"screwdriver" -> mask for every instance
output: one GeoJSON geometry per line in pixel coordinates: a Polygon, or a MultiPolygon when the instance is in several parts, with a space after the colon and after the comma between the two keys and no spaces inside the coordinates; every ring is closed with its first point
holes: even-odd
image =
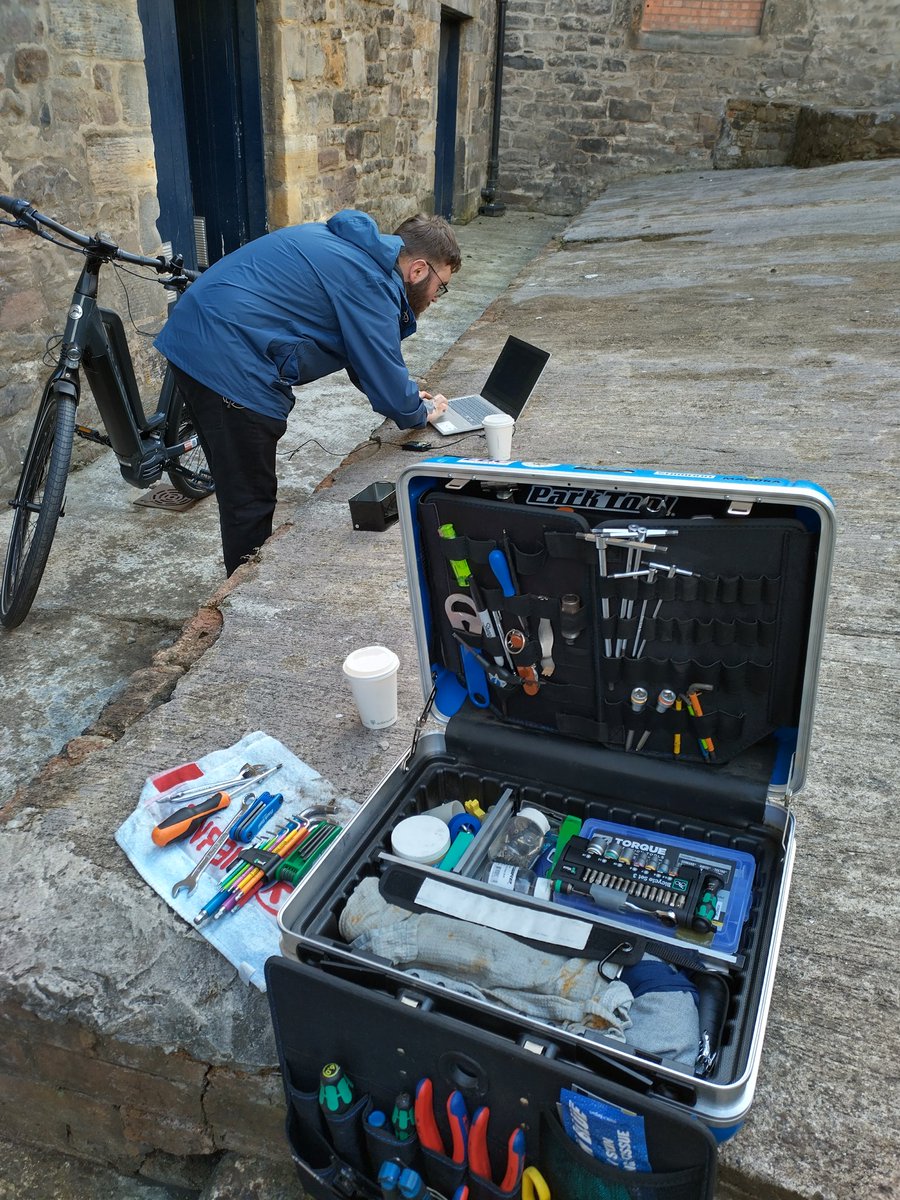
{"type": "Polygon", "coordinates": [[[154,827],[151,836],[154,843],[161,847],[191,835],[214,813],[230,805],[232,797],[226,792],[218,792],[205,800],[179,809],[154,827]]]}
{"type": "Polygon", "coordinates": [[[322,1067],[320,1074],[319,1103],[323,1111],[329,1115],[339,1115],[346,1111],[352,1106],[354,1095],[354,1090],[352,1082],[338,1062],[329,1062],[322,1067]]]}
{"type": "Polygon", "coordinates": [[[407,1141],[415,1131],[415,1117],[412,1096],[407,1092],[402,1092],[396,1097],[391,1116],[391,1125],[395,1138],[399,1141],[407,1141]]]}

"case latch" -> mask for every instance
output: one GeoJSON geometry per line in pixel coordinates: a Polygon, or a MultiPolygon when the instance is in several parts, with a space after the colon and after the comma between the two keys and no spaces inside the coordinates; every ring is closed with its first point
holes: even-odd
{"type": "Polygon", "coordinates": [[[433,1001],[430,997],[418,992],[404,989],[398,992],[397,997],[398,1001],[402,1004],[426,1012],[430,1011],[433,1007],[433,1001]]]}
{"type": "Polygon", "coordinates": [[[734,516],[748,516],[751,512],[754,506],[754,501],[742,499],[732,499],[727,510],[727,515],[734,516]]]}
{"type": "Polygon", "coordinates": [[[517,1044],[522,1048],[536,1055],[550,1059],[555,1058],[558,1052],[558,1048],[554,1043],[540,1039],[530,1034],[523,1034],[518,1040],[517,1044]]]}

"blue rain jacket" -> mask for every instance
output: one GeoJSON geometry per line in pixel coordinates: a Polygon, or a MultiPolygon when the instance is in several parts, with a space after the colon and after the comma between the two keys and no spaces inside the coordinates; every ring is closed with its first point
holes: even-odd
{"type": "Polygon", "coordinates": [[[174,307],[154,346],[171,362],[209,388],[250,409],[277,418],[285,418],[295,402],[291,388],[344,369],[377,412],[392,419],[401,429],[425,424],[427,413],[401,353],[401,339],[416,331],[416,321],[406,297],[403,279],[395,267],[403,242],[398,236],[380,234],[371,216],[356,210],[343,210],[328,221],[283,228],[244,245],[216,262],[193,283],[174,307]]]}

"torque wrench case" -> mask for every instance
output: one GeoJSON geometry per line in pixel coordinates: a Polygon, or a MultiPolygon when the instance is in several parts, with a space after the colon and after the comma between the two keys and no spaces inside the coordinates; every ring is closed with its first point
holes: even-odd
{"type": "MultiPolygon", "coordinates": [[[[365,1121],[366,1105],[390,1112],[395,1095],[429,1077],[439,1098],[457,1088],[470,1110],[490,1106],[489,1148],[493,1162],[504,1163],[510,1130],[524,1126],[527,1162],[541,1169],[554,1197],[711,1198],[718,1142],[734,1135],[753,1100],[795,852],[791,800],[805,780],[834,539],[831,498],[812,482],[440,458],[411,465],[396,482],[425,707],[409,752],[379,785],[279,915],[282,954],[267,963],[269,994],[286,1090],[288,1139],[304,1185],[313,1196],[381,1195],[376,1173],[390,1146],[375,1145],[365,1121]],[[654,964],[686,981],[697,1010],[697,1054],[667,1051],[606,1020],[564,1019],[534,981],[501,976],[508,946],[520,947],[523,972],[549,960],[559,966],[559,1001],[577,970],[611,988],[627,980],[636,997],[642,970],[654,964]],[[643,1118],[650,1172],[592,1160],[561,1130],[559,1089],[580,1090],[643,1118]],[[549,826],[534,869],[550,883],[532,894],[504,889],[485,877],[511,819],[522,808],[538,809],[549,826]],[[396,856],[390,834],[401,820],[440,811],[467,806],[449,859],[428,864],[396,856]],[[318,1072],[329,1059],[339,1062],[355,1082],[355,1113],[340,1132],[324,1124],[318,1101],[318,1072]]],[[[438,1194],[452,1195],[461,1177],[436,1170],[418,1147],[404,1151],[438,1194]]],[[[519,1194],[478,1185],[469,1196],[519,1194]]]]}

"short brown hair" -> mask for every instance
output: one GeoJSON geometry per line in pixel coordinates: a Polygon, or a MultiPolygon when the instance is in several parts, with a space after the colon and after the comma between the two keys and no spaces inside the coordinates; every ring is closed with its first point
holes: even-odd
{"type": "Polygon", "coordinates": [[[456,238],[448,222],[442,216],[430,216],[421,212],[401,223],[394,233],[404,241],[405,253],[412,257],[421,257],[433,263],[449,265],[453,273],[459,270],[461,263],[461,255],[456,238]]]}

